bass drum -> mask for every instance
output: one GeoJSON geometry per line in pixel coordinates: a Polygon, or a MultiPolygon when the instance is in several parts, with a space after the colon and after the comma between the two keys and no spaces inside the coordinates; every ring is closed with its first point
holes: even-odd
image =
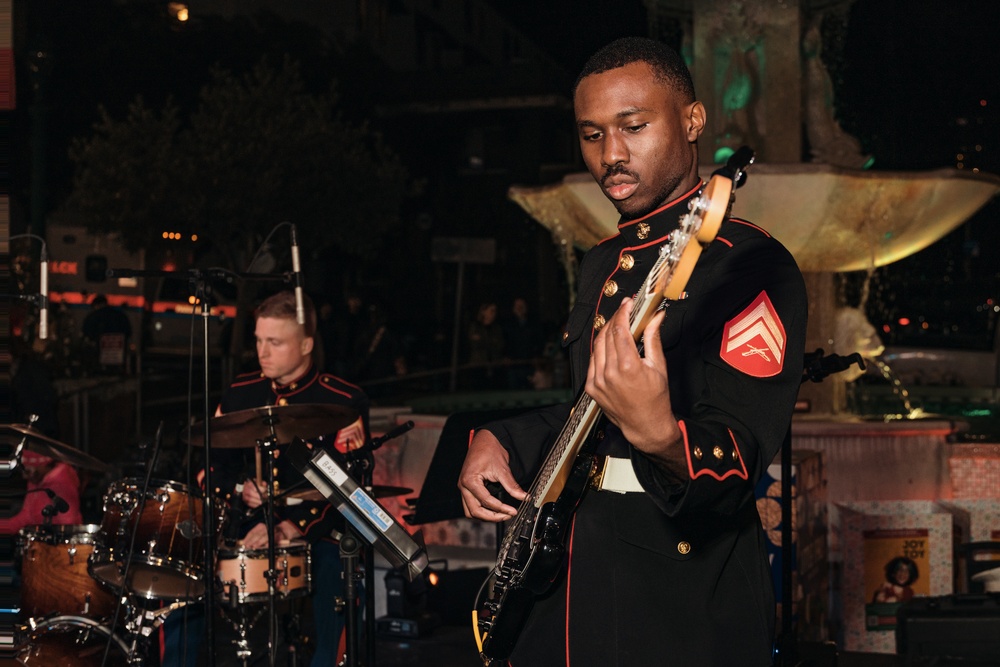
{"type": "Polygon", "coordinates": [[[129,663],[129,652],[126,643],[98,621],[82,616],[56,616],[44,620],[22,636],[15,653],[17,664],[29,667],[99,667],[103,664],[107,667],[126,667],[129,663]],[[107,661],[103,662],[104,655],[107,650],[108,656],[107,661]]]}
{"type": "Polygon", "coordinates": [[[18,541],[21,564],[21,610],[24,617],[41,617],[54,614],[79,614],[96,618],[110,617],[115,607],[115,598],[88,574],[88,558],[102,542],[98,525],[56,525],[52,526],[34,526],[21,529],[18,541]]]}

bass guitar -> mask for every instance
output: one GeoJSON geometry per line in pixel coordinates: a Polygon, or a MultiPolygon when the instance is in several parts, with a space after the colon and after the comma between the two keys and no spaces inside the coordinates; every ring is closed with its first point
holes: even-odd
{"type": "MultiPolygon", "coordinates": [[[[581,391],[566,422],[546,457],[515,517],[508,522],[495,565],[480,589],[473,612],[473,630],[485,667],[499,667],[511,654],[536,598],[547,592],[564,567],[568,530],[574,513],[587,487],[596,465],[594,432],[603,412],[585,391],[581,391]]],[[[689,204],[689,209],[660,250],[658,257],[635,298],[630,318],[630,331],[637,342],[651,319],[667,300],[676,300],[681,296],[704,246],[712,242],[729,211],[735,190],[745,178],[744,170],[754,161],[753,151],[744,146],[732,156],[724,167],[718,170],[689,204]]]]}

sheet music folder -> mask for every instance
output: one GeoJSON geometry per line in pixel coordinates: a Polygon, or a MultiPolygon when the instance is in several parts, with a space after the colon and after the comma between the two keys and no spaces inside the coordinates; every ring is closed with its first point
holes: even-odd
{"type": "Polygon", "coordinates": [[[305,442],[296,437],[286,452],[292,463],[303,475],[334,507],[351,525],[362,539],[369,543],[395,567],[402,570],[409,581],[416,579],[429,564],[420,529],[412,537],[378,501],[368,494],[328,452],[318,449],[310,449],[305,442]]]}

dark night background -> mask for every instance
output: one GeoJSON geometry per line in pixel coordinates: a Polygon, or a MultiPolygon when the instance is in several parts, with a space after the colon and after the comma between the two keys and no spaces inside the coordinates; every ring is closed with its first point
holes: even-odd
{"type": "MultiPolygon", "coordinates": [[[[154,110],[170,97],[182,110],[192,108],[213,64],[243,73],[267,53],[277,61],[286,53],[300,63],[308,89],[321,92],[336,80],[344,116],[378,129],[425,187],[404,205],[399,228],[385,237],[375,258],[358,263],[334,251],[306,256],[307,287],[320,298],[339,299],[346,285],[387,300],[393,325],[408,333],[412,355],[428,368],[441,362],[454,301],[454,267],[429,262],[430,239],[437,236],[495,237],[498,257],[494,265],[470,266],[466,274],[465,319],[470,319],[480,298],[506,303],[515,295],[526,294],[554,328],[562,321],[566,287],[548,233],[505,197],[508,186],[549,183],[582,168],[572,134],[568,87],[588,53],[617,36],[648,33],[646,7],[640,2],[494,0],[490,4],[548,59],[544,62],[520,62],[507,67],[483,61],[466,47],[463,67],[423,64],[413,72],[393,72],[362,42],[344,44],[313,25],[262,10],[229,18],[197,12],[183,25],[172,19],[166,3],[143,0],[22,0],[14,2],[17,109],[10,114],[13,165],[11,180],[12,234],[41,223],[70,194],[73,172],[67,149],[74,138],[87,136],[101,106],[118,119],[138,94],[154,110]],[[486,109],[472,112],[408,113],[406,105],[537,93],[561,96],[561,101],[539,111],[486,109]]],[[[993,44],[993,29],[1000,24],[1000,4],[989,0],[856,0],[846,12],[831,15],[824,24],[824,56],[835,85],[839,120],[875,158],[873,169],[921,170],[951,167],[1000,173],[1000,54],[993,44]]],[[[992,341],[1000,281],[999,204],[994,200],[965,224],[924,252],[874,272],[867,311],[887,342],[988,347],[992,341]],[[897,325],[903,316],[930,324],[927,329],[897,325]]],[[[359,2],[389,17],[407,12],[405,1],[359,2]]],[[[844,275],[845,299],[854,298],[866,275],[844,275]]],[[[358,197],[378,197],[366,189],[364,175],[356,175],[358,197]]],[[[666,39],[679,39],[679,24],[667,25],[660,28],[666,39]]]]}

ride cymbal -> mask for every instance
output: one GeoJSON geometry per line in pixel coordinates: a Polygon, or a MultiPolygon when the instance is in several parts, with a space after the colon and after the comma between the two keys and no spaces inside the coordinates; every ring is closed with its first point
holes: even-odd
{"type": "Polygon", "coordinates": [[[29,424],[2,424],[1,426],[25,436],[25,449],[32,452],[79,468],[104,472],[112,470],[111,466],[74,447],[51,438],[29,424]]]}
{"type": "MultiPolygon", "coordinates": [[[[295,436],[305,440],[334,433],[356,421],[359,416],[358,412],[347,407],[328,404],[299,404],[282,406],[266,406],[236,411],[213,417],[209,420],[211,447],[216,448],[245,448],[256,447],[257,441],[270,437],[272,427],[278,444],[289,444],[295,436]]],[[[192,444],[204,443],[204,421],[192,425],[190,439],[192,444]]]]}

